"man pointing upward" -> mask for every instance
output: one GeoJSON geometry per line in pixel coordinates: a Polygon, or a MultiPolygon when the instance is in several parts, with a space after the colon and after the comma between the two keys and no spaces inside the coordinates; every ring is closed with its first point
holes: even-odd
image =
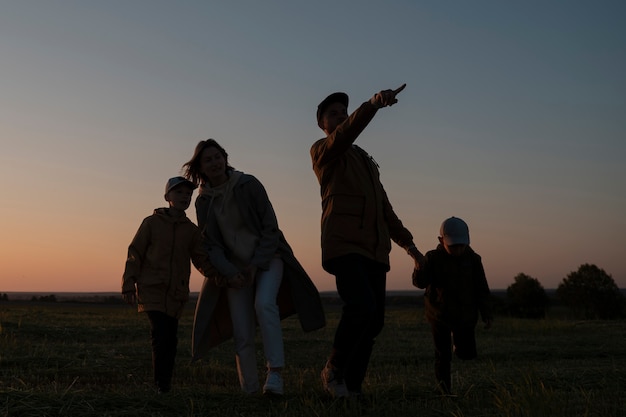
{"type": "Polygon", "coordinates": [[[336,331],[331,353],[321,375],[324,387],[332,396],[345,397],[360,394],[372,351],[375,338],[383,328],[384,322],[386,290],[386,274],[390,268],[389,256],[392,240],[407,251],[417,264],[423,256],[414,245],[412,234],[405,228],[393,209],[379,178],[378,165],[369,154],[353,143],[380,109],[398,103],[396,96],[407,86],[405,84],[394,90],[384,90],[377,93],[348,116],[348,96],[342,92],[332,93],[317,106],[317,123],[327,136],[315,142],[310,151],[314,171],[320,184],[322,207],[321,229],[322,263],[324,270],[335,276],[337,291],[343,303],[342,315],[336,331]]]}

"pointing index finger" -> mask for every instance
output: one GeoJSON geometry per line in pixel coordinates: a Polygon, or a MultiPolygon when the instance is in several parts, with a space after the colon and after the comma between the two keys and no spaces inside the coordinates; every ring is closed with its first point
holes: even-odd
{"type": "Polygon", "coordinates": [[[393,90],[393,94],[394,96],[401,92],[406,87],[406,83],[405,83],[400,86],[400,87],[395,90],[393,90]]]}

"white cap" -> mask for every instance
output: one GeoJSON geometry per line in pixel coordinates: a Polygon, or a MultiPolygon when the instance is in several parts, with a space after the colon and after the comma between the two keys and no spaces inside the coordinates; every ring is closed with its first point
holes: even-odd
{"type": "Polygon", "coordinates": [[[166,194],[174,188],[182,184],[185,184],[192,188],[192,190],[197,188],[197,186],[192,182],[181,176],[177,176],[177,177],[170,178],[167,182],[165,188],[165,194],[166,194]]]}
{"type": "Polygon", "coordinates": [[[440,235],[447,246],[460,244],[469,245],[470,240],[469,235],[469,230],[467,224],[462,219],[455,217],[450,217],[441,224],[440,231],[440,235]]]}

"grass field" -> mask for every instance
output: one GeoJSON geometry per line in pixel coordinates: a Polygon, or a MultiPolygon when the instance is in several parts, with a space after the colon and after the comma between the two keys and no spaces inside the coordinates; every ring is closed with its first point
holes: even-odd
{"type": "MultiPolygon", "coordinates": [[[[550,416],[626,416],[626,321],[572,321],[557,319],[534,321],[497,317],[492,330],[477,329],[479,359],[467,362],[453,360],[453,388],[457,397],[440,397],[434,391],[432,341],[420,307],[412,306],[389,308],[385,329],[376,344],[364,390],[367,395],[361,402],[330,399],[322,390],[319,375],[330,347],[339,311],[334,305],[327,308],[328,328],[308,334],[302,332],[296,319],[292,317],[283,322],[287,364],[285,371],[286,395],[280,399],[240,394],[235,368],[232,343],[226,343],[215,349],[210,360],[189,365],[192,304],[181,321],[178,356],[172,392],[166,395],[155,395],[152,383],[148,320],[144,315],[121,305],[11,302],[0,304],[0,416],[360,416],[550,416]]],[[[259,345],[259,365],[263,363],[259,345]]]]}

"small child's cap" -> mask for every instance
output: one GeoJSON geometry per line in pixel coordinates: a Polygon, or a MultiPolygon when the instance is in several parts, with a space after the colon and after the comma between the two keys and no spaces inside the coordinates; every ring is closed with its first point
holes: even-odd
{"type": "Polygon", "coordinates": [[[177,176],[169,179],[166,184],[165,191],[166,194],[174,188],[182,184],[188,185],[192,190],[197,188],[197,186],[192,182],[181,176],[177,176]]]}
{"type": "Polygon", "coordinates": [[[319,124],[321,118],[326,109],[333,103],[338,102],[342,104],[347,108],[348,107],[349,99],[347,94],[342,92],[335,92],[326,97],[317,107],[317,120],[319,124]]]}
{"type": "Polygon", "coordinates": [[[469,235],[469,230],[467,224],[462,219],[455,217],[450,217],[441,224],[440,235],[443,239],[445,244],[449,246],[458,244],[469,245],[470,240],[469,235]]]}

